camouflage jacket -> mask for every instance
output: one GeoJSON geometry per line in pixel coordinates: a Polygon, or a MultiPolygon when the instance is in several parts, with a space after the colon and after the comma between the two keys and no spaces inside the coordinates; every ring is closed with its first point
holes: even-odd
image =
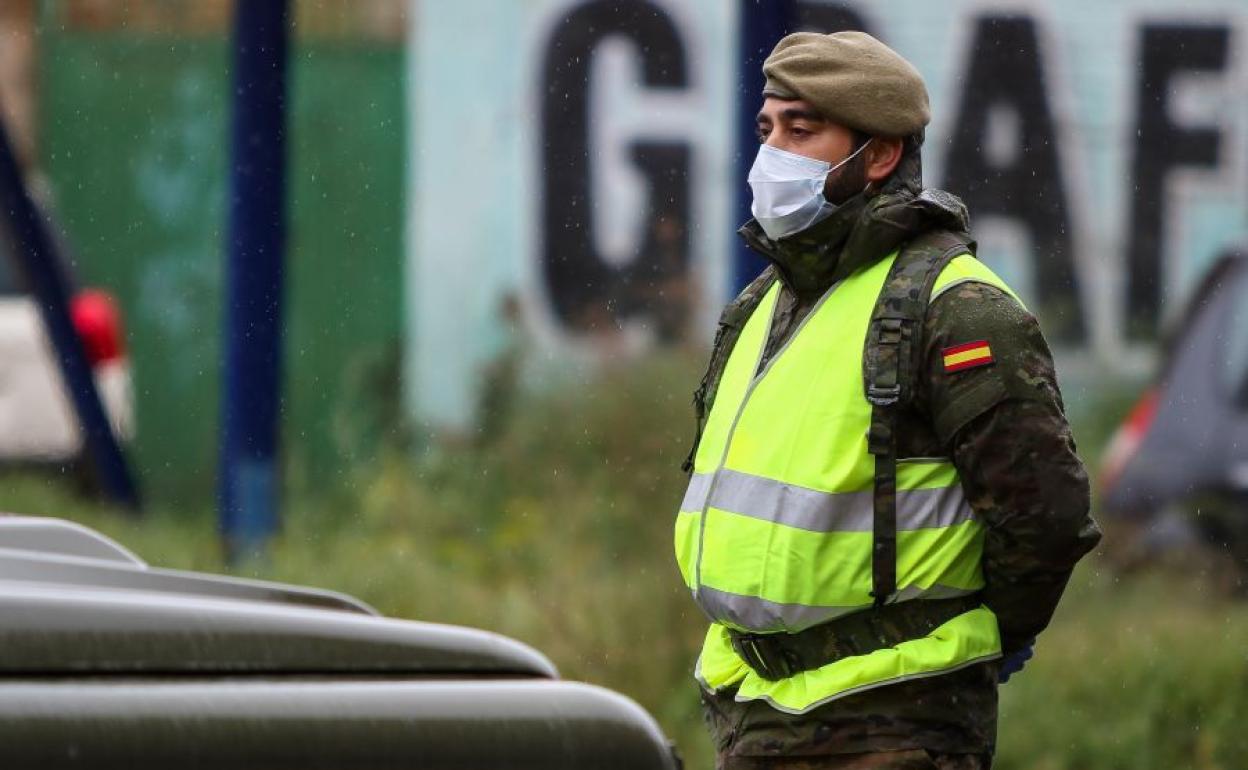
{"type": "MultiPolygon", "coordinates": [[[[914,396],[898,423],[898,457],[951,456],[973,509],[986,526],[983,600],[998,616],[1005,654],[1018,650],[1047,626],[1076,562],[1096,545],[1101,535],[1089,515],[1088,480],[1065,417],[1052,357],[1035,318],[1006,293],[985,284],[965,282],[935,297],[927,310],[914,396]],[[988,340],[995,360],[993,364],[946,373],[942,349],[977,340],[988,340]]],[[[990,752],[996,740],[996,663],[988,663],[946,675],[889,686],[846,697],[799,716],[780,713],[762,704],[737,704],[728,696],[706,696],[708,717],[717,743],[729,738],[733,755],[846,753],[913,748],[947,752],[990,752]],[[718,716],[727,715],[731,730],[716,730],[718,716]]],[[[778,242],[769,240],[754,221],[746,224],[740,234],[772,263],[733,305],[744,306],[778,276],[782,286],[760,368],[789,340],[824,291],[843,276],[879,260],[922,232],[935,228],[967,230],[966,210],[956,197],[939,191],[923,191],[903,173],[902,181],[873,196],[853,199],[816,227],[778,242]]],[[[699,393],[709,410],[734,328],[721,326],[720,343],[699,393]]],[[[726,319],[740,327],[745,317],[726,319]]]]}

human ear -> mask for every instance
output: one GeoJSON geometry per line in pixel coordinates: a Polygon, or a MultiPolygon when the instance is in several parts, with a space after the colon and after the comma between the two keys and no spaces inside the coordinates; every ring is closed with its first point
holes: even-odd
{"type": "Polygon", "coordinates": [[[867,154],[865,174],[869,183],[873,184],[884,180],[891,174],[898,164],[902,155],[903,141],[899,138],[888,138],[876,137],[871,141],[872,146],[867,149],[867,154]]]}

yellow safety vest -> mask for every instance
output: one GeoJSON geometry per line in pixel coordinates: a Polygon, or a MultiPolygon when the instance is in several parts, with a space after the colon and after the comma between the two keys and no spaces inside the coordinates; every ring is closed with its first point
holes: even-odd
{"type": "MultiPolygon", "coordinates": [[[[841,696],[908,679],[936,675],[1000,656],[1000,638],[994,614],[984,606],[956,616],[926,636],[771,682],[755,673],[732,648],[727,629],[759,633],[794,633],[871,607],[874,460],[866,445],[872,409],[863,392],[862,357],[869,321],[889,269],[896,253],[836,283],[819,301],[796,332],[757,375],[780,286],[773,284],[747,321],[727,361],[694,461],[693,473],[675,525],[675,549],[681,573],[696,601],[712,620],[695,676],[712,691],[737,686],[736,700],[764,699],[777,709],[799,714],[841,696]]],[[[958,597],[981,590],[983,529],[966,500],[955,466],[946,458],[902,458],[897,469],[897,590],[889,602],[958,597]]],[[[932,297],[960,282],[976,281],[1010,291],[1000,279],[968,253],[953,259],[937,277],[932,297]]]]}

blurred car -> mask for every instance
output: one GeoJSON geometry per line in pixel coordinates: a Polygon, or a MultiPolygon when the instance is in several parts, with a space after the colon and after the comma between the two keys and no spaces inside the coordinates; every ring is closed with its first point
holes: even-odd
{"type": "Polygon", "coordinates": [[[650,714],[626,697],[600,687],[560,680],[553,665],[537,651],[509,638],[474,629],[386,618],[353,597],[312,588],[149,567],[122,546],[84,527],[57,519],[0,515],[0,725],[0,767],[75,768],[423,768],[427,770],[493,768],[679,770],[680,762],[650,714]]]}
{"type": "MultiPolygon", "coordinates": [[[[78,459],[83,449],[83,438],[71,397],[64,384],[55,349],[48,336],[35,298],[26,291],[18,277],[13,241],[0,225],[0,463],[64,463],[78,459]]],[[[133,410],[129,361],[126,354],[122,321],[116,302],[107,292],[89,288],[74,292],[69,311],[94,372],[96,385],[115,434],[123,441],[131,437],[133,430],[133,410]]]]}
{"type": "Polygon", "coordinates": [[[1228,251],[1209,268],[1163,347],[1159,377],[1145,391],[1110,441],[1102,462],[1102,500],[1107,510],[1125,515],[1147,513],[1195,493],[1211,491],[1248,492],[1248,248],[1228,251]]]}
{"type": "Polygon", "coordinates": [[[1230,558],[1227,570],[1216,570],[1227,589],[1248,596],[1248,248],[1231,249],[1210,266],[1164,345],[1159,376],[1145,391],[1109,442],[1101,466],[1100,500],[1103,514],[1125,530],[1117,536],[1117,561],[1128,567],[1151,562],[1171,551],[1211,572],[1209,553],[1230,558]],[[1207,553],[1187,559],[1185,551],[1203,548],[1207,553]]]}

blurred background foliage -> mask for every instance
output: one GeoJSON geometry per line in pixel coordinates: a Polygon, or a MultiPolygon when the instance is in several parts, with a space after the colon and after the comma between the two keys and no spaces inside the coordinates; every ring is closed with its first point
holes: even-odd
{"type": "MultiPolygon", "coordinates": [[[[681,584],[671,551],[671,527],[685,479],[678,469],[692,435],[688,393],[700,372],[701,356],[686,352],[659,356],[575,378],[545,395],[519,395],[495,405],[497,433],[414,456],[399,446],[378,449],[382,459],[325,490],[292,479],[285,529],[268,560],[234,569],[237,574],[310,584],[355,594],[389,615],[487,628],[523,640],[549,655],[565,677],[603,684],[635,698],[655,715],[693,769],[711,766],[691,671],[706,625],[681,584]]],[[[1248,606],[1224,596],[1198,562],[1121,574],[1099,555],[1080,566],[1053,624],[1025,671],[1003,688],[997,767],[1007,770],[1232,769],[1248,767],[1248,741],[1239,719],[1248,712],[1248,675],[1243,640],[1248,638],[1248,606]]],[[[2,477],[0,509],[63,516],[95,526],[129,546],[153,565],[224,572],[212,509],[153,508],[141,523],[76,497],[54,478],[26,473],[2,477]]],[[[1076,415],[1075,432],[1085,458],[1095,458],[1129,401],[1109,395],[1076,415]]]]}

